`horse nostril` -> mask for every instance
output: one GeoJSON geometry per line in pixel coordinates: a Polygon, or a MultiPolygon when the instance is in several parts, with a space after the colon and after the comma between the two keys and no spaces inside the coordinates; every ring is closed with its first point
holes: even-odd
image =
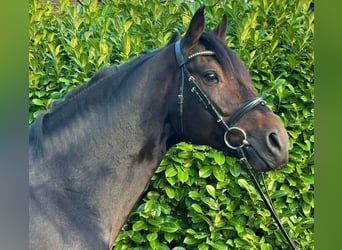
{"type": "Polygon", "coordinates": [[[278,135],[276,133],[272,132],[273,133],[270,133],[268,137],[268,141],[271,147],[277,148],[280,152],[282,146],[281,145],[278,135]]]}

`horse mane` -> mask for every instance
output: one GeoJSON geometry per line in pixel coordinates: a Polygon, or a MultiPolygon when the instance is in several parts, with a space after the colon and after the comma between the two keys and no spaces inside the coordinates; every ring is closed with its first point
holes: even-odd
{"type": "MultiPolygon", "coordinates": [[[[105,79],[120,71],[125,69],[129,66],[134,65],[138,65],[144,62],[150,58],[162,48],[156,48],[158,49],[144,51],[138,56],[120,65],[116,65],[108,67],[103,67],[92,76],[90,80],[76,87],[69,92],[62,98],[54,100],[49,107],[48,113],[50,113],[67,103],[82,93],[88,90],[105,79]]],[[[171,44],[179,39],[179,33],[175,32],[169,41],[166,45],[167,46],[171,44]]]]}
{"type": "MultiPolygon", "coordinates": [[[[127,67],[140,64],[152,57],[156,51],[144,51],[141,55],[134,58],[120,65],[116,65],[108,67],[103,67],[92,76],[89,81],[85,82],[86,83],[81,84],[73,89],[64,96],[64,98],[54,100],[49,107],[48,112],[51,113],[68,103],[75,98],[81,94],[87,91],[99,83],[108,78],[126,69],[127,67]]],[[[113,83],[114,84],[118,84],[121,82],[113,83]]]]}
{"type": "Polygon", "coordinates": [[[104,67],[102,68],[93,75],[90,80],[84,83],[79,85],[66,94],[63,98],[57,99],[52,102],[49,108],[50,112],[58,108],[65,103],[69,101],[77,96],[90,88],[111,75],[117,71],[119,67],[118,65],[113,65],[115,66],[108,67],[104,67]]]}

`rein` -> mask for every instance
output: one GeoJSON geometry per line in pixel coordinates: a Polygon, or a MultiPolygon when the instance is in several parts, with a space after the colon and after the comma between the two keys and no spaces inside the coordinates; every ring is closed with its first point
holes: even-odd
{"type": "Polygon", "coordinates": [[[250,168],[246,157],[243,150],[244,147],[249,144],[246,133],[242,128],[233,126],[241,117],[259,105],[266,106],[266,101],[264,101],[262,97],[256,97],[248,101],[237,109],[226,122],[205,93],[199,86],[195,79],[188,70],[186,66],[187,63],[197,56],[214,56],[215,52],[208,50],[197,52],[185,58],[182,53],[181,46],[181,40],[178,40],[175,44],[175,52],[178,65],[181,70],[181,78],[178,97],[178,101],[180,126],[180,131],[182,135],[184,134],[183,115],[184,91],[185,79],[190,86],[192,93],[196,96],[203,107],[206,110],[214,117],[217,123],[221,124],[225,132],[224,137],[224,141],[227,146],[237,152],[240,158],[240,163],[248,172],[262,199],[271,213],[276,222],[292,249],[296,250],[296,246],[291,239],[280,221],[266,187],[264,180],[263,174],[261,173],[263,184],[267,194],[267,199],[261,187],[255,176],[250,168]],[[229,141],[229,137],[232,133],[236,133],[240,134],[242,139],[240,145],[234,145],[229,141]]]}
{"type": "Polygon", "coordinates": [[[241,148],[237,149],[240,157],[240,162],[242,166],[246,169],[258,191],[263,201],[264,202],[271,213],[278,226],[282,232],[288,243],[291,247],[293,250],[297,249],[294,243],[283,226],[277,214],[274,206],[269,194],[265,183],[264,176],[262,172],[260,173],[261,175],[262,183],[266,192],[266,197],[263,192],[261,187],[254,174],[252,170],[248,163],[241,146],[241,148]]]}

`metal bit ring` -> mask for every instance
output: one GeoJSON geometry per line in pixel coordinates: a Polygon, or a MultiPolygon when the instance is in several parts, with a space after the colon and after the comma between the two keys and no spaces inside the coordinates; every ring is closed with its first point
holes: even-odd
{"type": "Polygon", "coordinates": [[[239,148],[245,147],[244,146],[249,144],[247,140],[247,136],[244,130],[238,127],[232,127],[229,129],[230,130],[225,132],[224,137],[225,144],[230,148],[234,150],[237,150],[239,148]],[[237,146],[233,146],[229,141],[229,136],[232,131],[236,131],[242,135],[242,137],[241,144],[237,146]]]}

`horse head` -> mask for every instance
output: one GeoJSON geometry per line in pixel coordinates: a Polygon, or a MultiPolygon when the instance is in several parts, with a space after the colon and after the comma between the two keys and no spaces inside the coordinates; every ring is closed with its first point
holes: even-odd
{"type": "Polygon", "coordinates": [[[217,27],[210,32],[204,32],[204,6],[196,12],[184,37],[175,43],[175,51],[178,67],[179,83],[177,98],[173,98],[171,112],[173,117],[171,121],[179,137],[183,140],[198,144],[204,144],[225,152],[231,156],[238,157],[241,152],[256,170],[265,171],[281,168],[288,162],[288,154],[289,142],[285,127],[270,109],[262,98],[258,97],[247,70],[241,61],[225,43],[227,22],[227,18],[225,14],[217,27]]]}

